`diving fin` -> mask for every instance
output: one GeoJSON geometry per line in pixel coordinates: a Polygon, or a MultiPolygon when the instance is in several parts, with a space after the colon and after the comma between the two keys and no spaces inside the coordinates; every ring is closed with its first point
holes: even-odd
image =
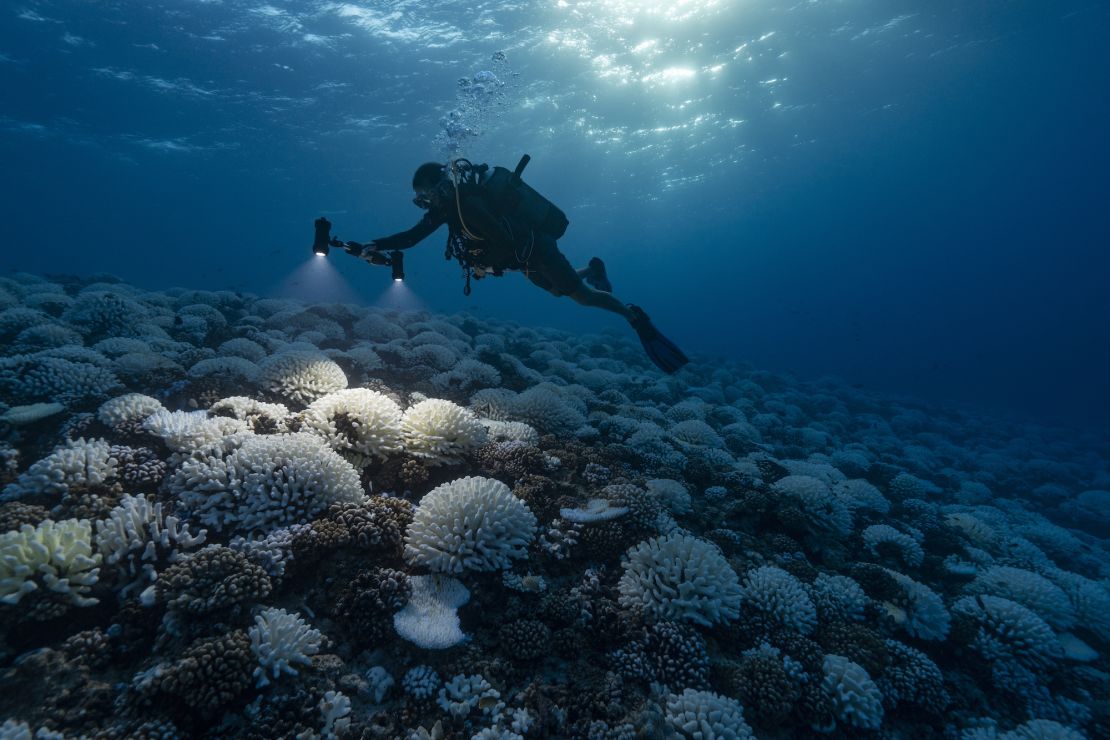
{"type": "Polygon", "coordinates": [[[599,257],[593,257],[589,261],[584,277],[585,281],[591,286],[597,290],[608,293],[612,293],[613,289],[611,284],[608,279],[604,263],[599,257]]]}
{"type": "Polygon", "coordinates": [[[639,307],[629,303],[628,308],[633,312],[634,316],[630,323],[632,327],[636,332],[647,355],[656,366],[665,373],[673,374],[689,361],[685,354],[672,342],[661,334],[644,311],[639,307]]]}

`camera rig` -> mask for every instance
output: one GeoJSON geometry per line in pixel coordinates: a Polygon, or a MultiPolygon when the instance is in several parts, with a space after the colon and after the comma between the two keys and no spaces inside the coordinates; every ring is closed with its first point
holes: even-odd
{"type": "Polygon", "coordinates": [[[366,250],[361,243],[350,241],[343,241],[330,235],[331,224],[324,216],[315,220],[315,235],[312,250],[316,256],[327,256],[331,247],[339,248],[364,259],[372,264],[390,267],[392,272],[392,278],[396,283],[405,280],[403,251],[395,250],[387,253],[374,250],[366,250]]]}

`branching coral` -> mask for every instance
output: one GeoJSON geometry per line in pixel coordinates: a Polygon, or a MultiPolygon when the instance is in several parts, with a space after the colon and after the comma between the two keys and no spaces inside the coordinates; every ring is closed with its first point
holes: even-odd
{"type": "Polygon", "coordinates": [[[486,429],[472,412],[449,401],[438,399],[428,399],[418,403],[406,410],[401,421],[406,452],[422,460],[429,465],[436,466],[460,462],[464,455],[485,443],[487,434],[486,429]]]}
{"type": "Polygon", "coordinates": [[[382,393],[364,388],[338,390],[312,402],[303,414],[305,427],[321,436],[333,448],[357,467],[363,467],[374,460],[384,460],[401,449],[402,439],[401,408],[382,393]]]}
{"type": "Polygon", "coordinates": [[[647,540],[636,545],[627,552],[622,564],[624,571],[619,583],[620,602],[624,607],[641,609],[652,618],[691,622],[705,626],[733,620],[739,616],[741,593],[738,578],[718,548],[705,541],[686,535],[672,534],[647,540]]]}
{"type": "Polygon", "coordinates": [[[92,551],[92,530],[90,521],[71,519],[58,522],[48,519],[35,526],[25,524],[18,530],[0,534],[0,603],[19,606],[25,618],[42,619],[58,616],[71,606],[83,607],[96,604],[98,600],[87,595],[98,580],[101,555],[92,551]]]}
{"type": "Polygon", "coordinates": [[[465,477],[437,487],[421,499],[405,537],[405,559],[438,572],[458,573],[464,570],[491,571],[510,567],[512,559],[524,557],[526,548],[535,535],[536,518],[524,503],[514,496],[506,484],[493,479],[474,477],[465,477]]]}

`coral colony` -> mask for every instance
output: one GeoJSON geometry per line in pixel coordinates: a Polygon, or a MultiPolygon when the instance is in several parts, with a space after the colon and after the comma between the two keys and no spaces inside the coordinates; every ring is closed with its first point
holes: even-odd
{"type": "Polygon", "coordinates": [[[0,738],[617,738],[886,737],[971,740],[1110,737],[1110,571],[1104,537],[1110,528],[1110,470],[1095,446],[1045,430],[873,394],[832,382],[805,383],[742,366],[697,361],[674,378],[659,375],[624,337],[580,336],[462,317],[261,299],[228,292],[138,290],[109,278],[52,280],[18,274],[0,281],[0,650],[3,660],[0,738]]]}

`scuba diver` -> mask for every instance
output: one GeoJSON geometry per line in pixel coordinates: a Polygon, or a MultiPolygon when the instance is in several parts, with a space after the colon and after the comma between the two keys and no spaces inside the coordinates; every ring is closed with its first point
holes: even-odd
{"type": "Polygon", "coordinates": [[[674,373],[689,361],[682,351],[658,331],[642,308],[621,302],[614,296],[602,260],[594,256],[584,268],[575,270],[556,245],[570,223],[563,212],[521,180],[520,175],[530,158],[525,154],[514,171],[458,159],[445,164],[430,162],[420,166],[413,177],[414,203],[427,212],[413,228],[363,244],[348,241],[343,247],[353,255],[381,265],[384,252],[411,248],[445,224],[449,227],[445,259],[457,259],[465,274],[464,294],[470,295],[470,281],[490,275],[499,276],[506,271],[520,271],[536,285],[557,296],[567,296],[582,305],[604,309],[624,317],[634,329],[651,361],[664,373],[674,373]]]}

